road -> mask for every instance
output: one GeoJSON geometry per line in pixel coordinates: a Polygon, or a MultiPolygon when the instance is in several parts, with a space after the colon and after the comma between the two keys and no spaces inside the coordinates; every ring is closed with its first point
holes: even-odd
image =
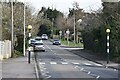
{"type": "Polygon", "coordinates": [[[117,70],[110,68],[106,68],[103,66],[94,62],[87,60],[81,57],[70,52],[64,48],[59,46],[53,45],[52,44],[50,41],[43,41],[44,43],[44,47],[45,45],[46,51],[44,52],[35,52],[36,55],[37,53],[37,59],[41,74],[42,78],[52,78],[56,79],[60,78],[63,79],[67,79],[67,78],[71,80],[71,79],[75,80],[76,79],[80,80],[84,79],[85,80],[85,79],[92,80],[118,80],[115,78],[118,78],[118,70],[117,70]]]}

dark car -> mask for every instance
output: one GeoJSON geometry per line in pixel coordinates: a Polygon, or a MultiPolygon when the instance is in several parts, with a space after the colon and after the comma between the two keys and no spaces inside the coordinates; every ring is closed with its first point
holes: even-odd
{"type": "Polygon", "coordinates": [[[54,40],[53,41],[53,45],[61,45],[61,44],[60,40],[56,39],[54,40]]]}

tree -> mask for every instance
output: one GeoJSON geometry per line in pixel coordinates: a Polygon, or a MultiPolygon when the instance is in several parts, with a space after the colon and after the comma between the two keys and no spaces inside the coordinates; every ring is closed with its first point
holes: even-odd
{"type": "MultiPolygon", "coordinates": [[[[119,47],[120,43],[120,41],[119,43],[120,39],[119,32],[120,32],[120,28],[119,25],[120,27],[119,20],[120,22],[119,16],[120,18],[119,14],[120,16],[120,10],[119,12],[120,8],[120,5],[119,7],[120,2],[112,3],[113,2],[109,3],[104,3],[106,2],[102,3],[103,7],[103,20],[106,21],[106,28],[110,28],[111,29],[110,38],[110,43],[113,45],[110,45],[110,51],[111,49],[110,55],[111,59],[117,58],[116,59],[120,56],[120,45],[119,47]]],[[[119,60],[120,62],[120,59],[119,60]]]]}
{"type": "Polygon", "coordinates": [[[73,4],[73,8],[69,9],[69,14],[68,15],[70,20],[68,20],[73,22],[70,22],[74,25],[72,25],[74,29],[75,26],[75,30],[76,34],[75,35],[76,39],[75,39],[78,44],[78,33],[80,30],[79,31],[80,27],[79,29],[76,24],[78,23],[76,22],[80,19],[83,19],[85,11],[84,13],[83,9],[79,8],[79,3],[78,2],[74,2],[73,4]]]}
{"type": "MultiPolygon", "coordinates": [[[[14,27],[13,25],[14,29],[14,36],[13,34],[15,40],[15,35],[17,38],[17,45],[13,46],[15,47],[15,50],[22,52],[23,50],[22,51],[23,47],[23,44],[21,44],[23,41],[23,35],[24,37],[23,32],[23,27],[24,29],[23,24],[24,18],[23,20],[24,13],[23,15],[24,11],[24,3],[15,1],[14,3],[13,1],[13,16],[14,20],[13,18],[14,22],[13,21],[14,27]]],[[[10,1],[8,2],[3,2],[2,7],[3,11],[2,9],[2,26],[3,26],[2,30],[3,36],[3,40],[11,40],[11,26],[12,20],[10,19],[12,19],[11,15],[12,15],[11,3],[10,1]]],[[[27,24],[26,26],[30,24],[33,25],[34,22],[32,14],[32,10],[30,9],[32,9],[27,3],[26,10],[26,14],[25,12],[26,16],[26,24],[27,24]]]]}

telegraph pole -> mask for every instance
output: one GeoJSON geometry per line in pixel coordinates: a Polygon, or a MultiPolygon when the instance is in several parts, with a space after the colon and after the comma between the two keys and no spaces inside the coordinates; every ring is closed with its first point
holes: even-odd
{"type": "Polygon", "coordinates": [[[25,30],[25,12],[26,2],[24,0],[24,26],[23,24],[24,28],[24,38],[23,51],[25,57],[25,37],[26,39],[25,30]]]}
{"type": "Polygon", "coordinates": [[[75,21],[75,8],[74,10],[74,44],[76,42],[76,38],[75,27],[76,22],[75,21]]]}
{"type": "Polygon", "coordinates": [[[11,32],[12,30],[11,35],[11,57],[13,57],[14,47],[14,32],[13,28],[14,30],[13,21],[13,0],[11,0],[12,13],[12,25],[11,32]]]}

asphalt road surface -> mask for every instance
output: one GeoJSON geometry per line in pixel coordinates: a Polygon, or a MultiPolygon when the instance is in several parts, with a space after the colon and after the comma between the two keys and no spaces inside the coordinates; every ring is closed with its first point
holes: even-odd
{"type": "Polygon", "coordinates": [[[118,80],[118,70],[110,68],[108,68],[96,63],[85,59],[66,50],[66,49],[70,49],[68,48],[64,48],[59,46],[53,45],[52,44],[50,41],[43,41],[44,43],[44,47],[45,45],[46,51],[44,52],[35,52],[36,55],[37,53],[37,59],[41,74],[42,78],[47,79],[51,78],[54,79],[65,79],[72,80],[70,79],[76,80],[74,79],[83,80],[87,79],[90,80],[118,80]]]}

